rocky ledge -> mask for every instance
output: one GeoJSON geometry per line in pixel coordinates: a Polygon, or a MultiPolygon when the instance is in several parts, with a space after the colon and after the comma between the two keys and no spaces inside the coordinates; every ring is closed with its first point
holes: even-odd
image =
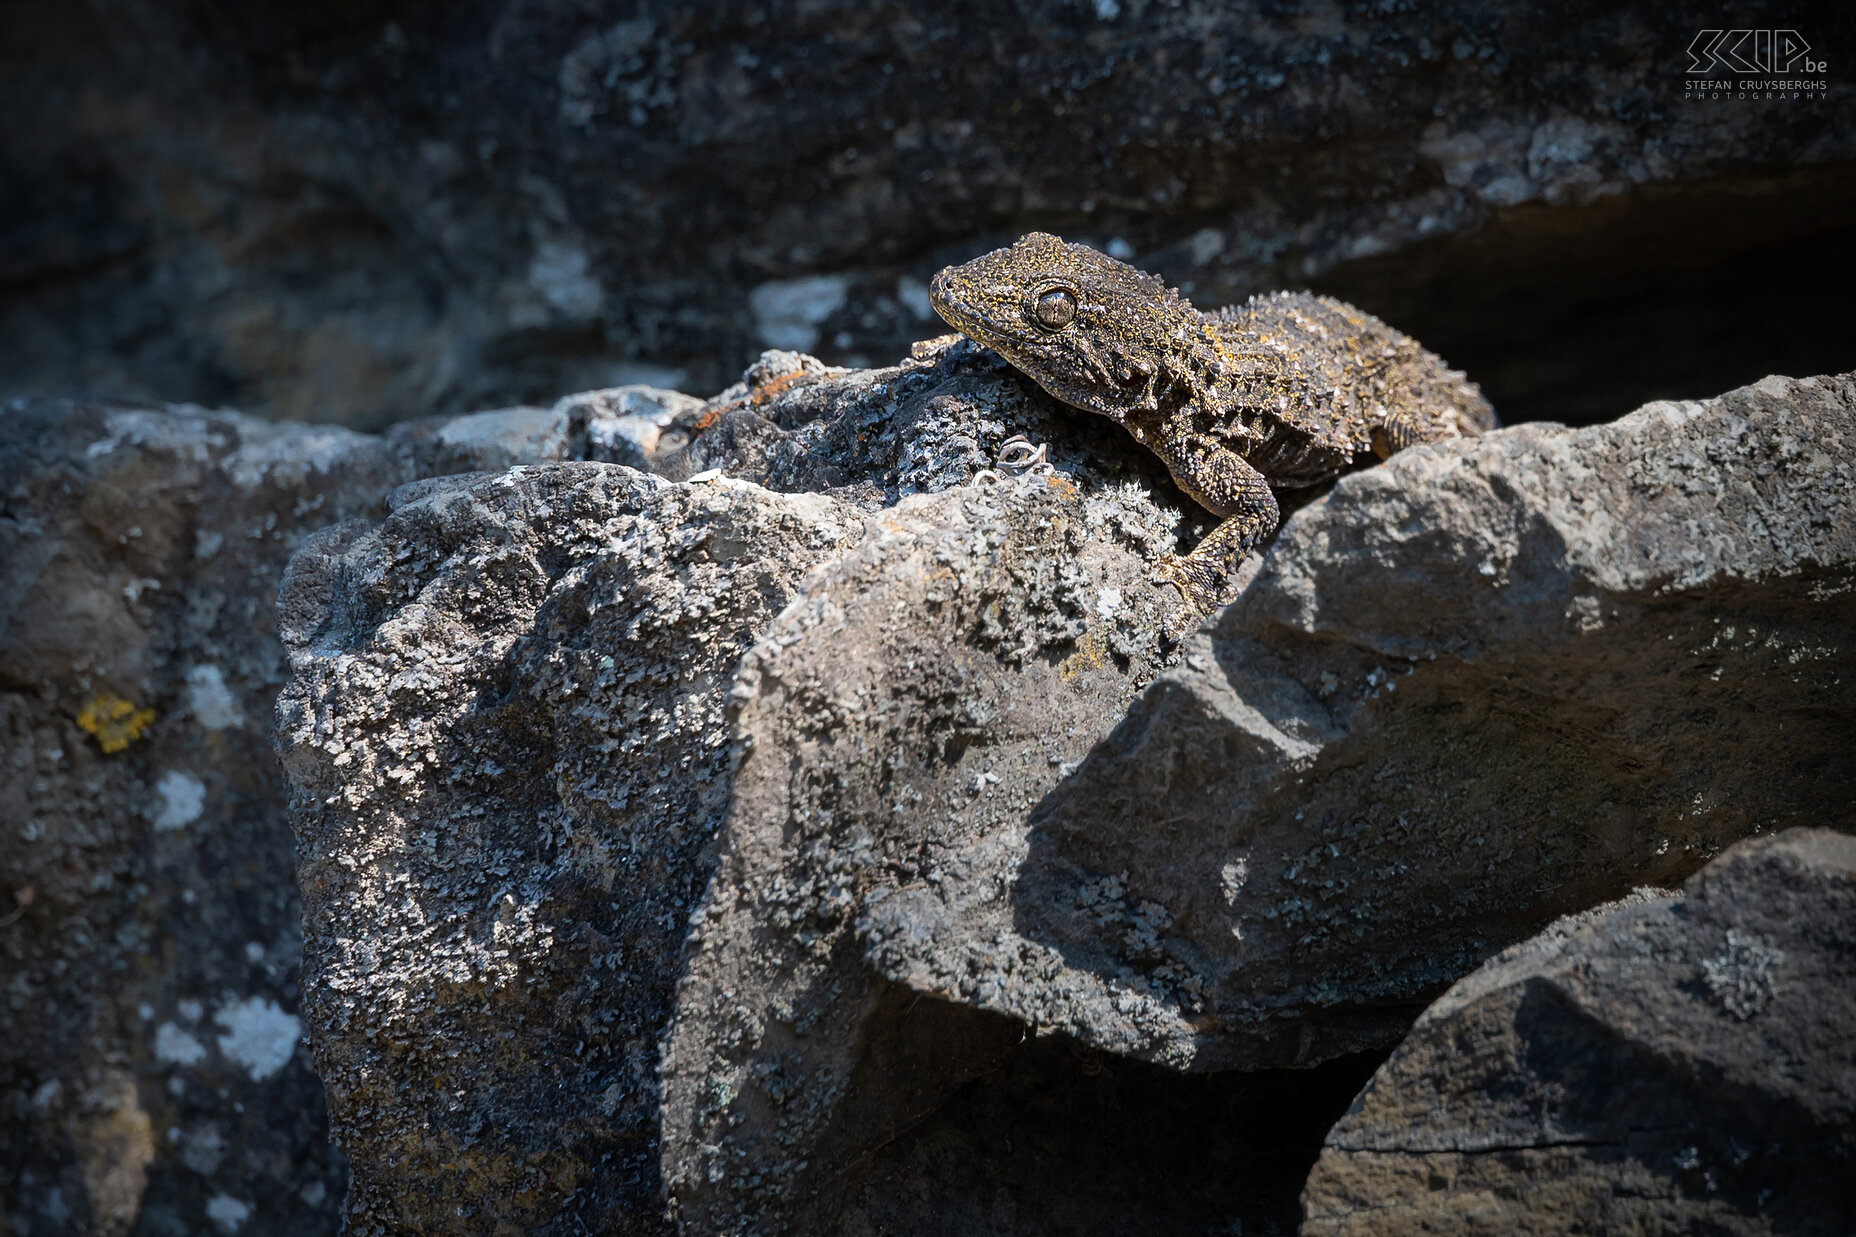
{"type": "Polygon", "coordinates": [[[1555,1202],[1625,1182],[1655,1217],[1768,1232],[1773,1189],[1799,1214],[1849,1215],[1829,1176],[1785,1175],[1710,1105],[1786,1147],[1846,1121],[1854,1028],[1838,1006],[1792,1017],[1803,975],[1845,976],[1852,946],[1841,838],[1791,826],[1851,827],[1856,599],[1856,375],[1782,379],[1576,431],[1539,423],[1412,450],[1339,482],[1292,513],[1237,601],[1182,643],[1160,638],[1176,600],[1149,568],[1206,522],[1111,424],[1063,409],[971,344],[940,342],[893,369],[848,371],[773,352],[713,402],[635,387],[370,435],[281,427],[199,410],[20,404],[8,426],[5,682],[19,918],[6,929],[14,1017],[62,984],[61,1022],[4,1046],[21,1129],[15,1228],[70,1216],[110,1234],[153,1220],[326,1232],[341,1179],[295,1036],[300,1015],[352,1175],[345,1220],[353,1233],[1110,1232],[1143,1221],[1202,1231],[1324,1231],[1367,1223],[1547,1230],[1555,1202]],[[1675,1065],[1679,1096],[1637,1099],[1663,1075],[1620,1065],[1635,1028],[1709,1017],[1675,1065]],[[1646,1144],[1591,1123],[1635,1105],[1669,1118],[1646,1144]],[[281,787],[286,778],[302,919],[300,972],[281,787]],[[258,724],[276,696],[278,776],[258,724]]]}
{"type": "Polygon", "coordinates": [[[292,783],[306,912],[305,1011],[356,1180],[349,1216],[358,1231],[427,1231],[460,1206],[534,1231],[569,1213],[616,1231],[653,1231],[665,1197],[683,1232],[853,1231],[897,1185],[894,1146],[1041,1036],[1181,1073],[1310,1065],[1389,1049],[1448,984],[1560,916],[1688,877],[1734,840],[1848,814],[1856,386],[1849,377],[1769,381],[1707,403],[1661,404],[1586,431],[1535,424],[1409,452],[1339,483],[1289,520],[1240,600],[1180,646],[1156,637],[1171,601],[1147,567],[1188,532],[1186,508],[1152,467],[1100,425],[1043,400],[983,352],[956,343],[892,370],[844,372],[774,355],[691,422],[708,430],[633,467],[561,463],[405,491],[385,521],[333,529],[298,553],[280,607],[295,674],[281,701],[279,742],[292,783]]]}
{"type": "Polygon", "coordinates": [[[1490,960],[1429,1008],[1331,1134],[1306,1190],[1306,1236],[1582,1232],[1843,1233],[1856,1215],[1856,1066],[1851,1032],[1856,1016],[1856,839],[1825,829],[1800,829],[1739,844],[1687,882],[1681,892],[1645,894],[1571,918],[1490,960]]]}

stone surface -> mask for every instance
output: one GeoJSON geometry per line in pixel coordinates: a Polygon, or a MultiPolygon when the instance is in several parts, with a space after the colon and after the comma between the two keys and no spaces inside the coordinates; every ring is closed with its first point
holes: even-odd
{"type": "Polygon", "coordinates": [[[1496,956],[1429,1008],[1331,1134],[1306,1188],[1304,1235],[1543,1234],[1593,1232],[1842,1234],[1856,1221],[1856,838],[1823,829],[1797,829],[1737,844],[1690,879],[1680,895],[1642,898],[1558,922],[1541,935],[1496,956]]]}
{"type": "Polygon", "coordinates": [[[1852,630],[1856,625],[1856,380],[1845,376],[1769,381],[1699,404],[1654,404],[1613,424],[1574,431],[1538,424],[1409,451],[1347,478],[1288,522],[1246,595],[1221,615],[1184,665],[1152,685],[1110,737],[1034,811],[1028,854],[1015,876],[1020,933],[1101,974],[1182,966],[1197,987],[1156,990],[1179,1021],[1171,1042],[1204,1067],[1363,1049],[1494,949],[1530,935],[1555,917],[1617,897],[1636,884],[1676,884],[1732,840],[1778,826],[1839,817],[1851,802],[1852,630]],[[1166,939],[1146,963],[1130,946],[1125,926],[1070,895],[1113,876],[1130,905],[1151,900],[1166,939]]]}
{"type": "MultiPolygon", "coordinates": [[[[669,391],[632,387],[574,395],[554,405],[403,424],[382,437],[261,422],[225,412],[61,401],[13,402],[4,411],[6,597],[0,647],[8,725],[4,900],[9,1022],[31,1027],[5,1044],[7,1222],[24,1233],[92,1223],[98,1232],[201,1222],[333,1231],[347,1168],[328,1144],[319,1084],[296,1049],[300,928],[278,773],[264,731],[285,664],[272,616],[284,562],[315,530],[417,504],[452,484],[439,478],[566,456],[656,462],[686,442],[702,403],[669,391]]],[[[854,410],[840,431],[790,456],[802,470],[835,469],[864,480],[839,490],[873,508],[906,489],[969,481],[996,454],[1008,429],[1062,430],[1066,416],[985,355],[966,348],[903,371],[817,388],[778,379],[828,372],[811,358],[772,353],[739,389],[745,400],[794,425],[854,410]],[[858,434],[888,420],[894,432],[858,434]]],[[[1070,466],[1105,486],[1137,476],[1088,435],[1066,447],[1070,466]]],[[[1138,496],[1146,536],[1167,542],[1186,524],[1179,510],[1138,496]]],[[[349,529],[311,555],[334,552],[349,529]]]]}
{"type": "Polygon", "coordinates": [[[663,456],[689,444],[693,425],[704,412],[704,402],[682,393],[637,384],[567,396],[555,404],[554,411],[565,417],[576,440],[584,443],[578,453],[582,458],[649,469],[663,456]]]}
{"type": "MultiPolygon", "coordinates": [[[[357,1169],[348,1217],[360,1232],[442,1228],[456,1209],[528,1226],[580,1219],[646,1232],[659,1223],[657,1040],[667,1030],[687,919],[711,872],[709,846],[736,785],[724,705],[748,699],[735,665],[798,589],[800,571],[862,542],[845,567],[825,567],[803,596],[838,587],[914,606],[916,577],[886,578],[899,557],[944,556],[988,577],[985,609],[951,608],[937,638],[964,641],[965,624],[1033,671],[1028,687],[1067,683],[1068,708],[1099,731],[1169,655],[1154,636],[1174,599],[1146,578],[1146,566],[1189,527],[1174,495],[1133,483],[1158,467],[1114,452],[1092,419],[1071,415],[985,352],[941,345],[894,370],[836,374],[798,354],[770,353],[708,411],[709,432],[657,462],[682,484],[595,464],[406,485],[378,529],[344,524],[303,547],[279,604],[297,675],[280,713],[279,742],[293,786],[308,931],[305,1010],[338,1132],[357,1169]],[[988,467],[1012,433],[1048,434],[1044,461],[1015,475],[988,467]]],[[[670,436],[695,409],[653,396],[654,412],[627,411],[626,395],[598,393],[561,402],[562,440],[604,452],[613,420],[646,417],[670,436]]],[[[993,1065],[1021,1034],[1005,1020],[950,1010],[943,1038],[980,1042],[993,1065]]],[[[916,1113],[974,1074],[925,1060],[916,1113]]],[[[736,1015],[718,991],[685,1000],[689,1024],[718,1024],[736,1015]]],[[[960,682],[936,680],[933,720],[989,706],[960,700],[960,682]]],[[[907,1059],[914,1024],[897,1023],[897,1059],[907,1059]]],[[[826,654],[847,661],[858,652],[850,636],[826,654]]]]}
{"type": "MultiPolygon", "coordinates": [[[[1243,597],[1182,651],[1143,644],[1156,603],[1123,518],[1092,513],[1106,492],[1068,495],[1063,473],[901,502],[857,552],[819,573],[742,664],[735,795],[679,1003],[709,1015],[673,1022],[665,1071],[665,1173],[672,1196],[699,1231],[828,1229],[843,1200],[847,1169],[1003,1051],[979,1023],[939,1047],[939,1071],[874,1066],[895,1034],[893,985],[1185,1071],[1303,1064],[1391,1046],[1429,999],[1489,954],[1562,914],[1686,876],[1737,837],[1848,810],[1852,601],[1856,579],[1856,383],[1849,377],[1772,381],[1698,405],[1654,405],[1604,428],[1530,426],[1418,449],[1346,479],[1290,520],[1243,597]],[[1775,734],[1785,735],[1785,762],[1765,758],[1775,734]]],[[[758,458],[778,460],[784,438],[769,430],[758,458]]]]}
{"type": "MultiPolygon", "coordinates": [[[[1091,493],[1055,472],[908,498],[875,519],[871,537],[841,561],[820,570],[741,665],[736,735],[742,748],[716,877],[691,929],[692,950],[667,1045],[664,1085],[666,1185],[692,1231],[834,1231],[830,1201],[789,1210],[822,1180],[841,1190],[845,1168],[931,1111],[955,1088],[995,1066],[1024,1032],[1015,1019],[954,1021],[961,1031],[871,1064],[915,1002],[884,976],[932,999],[997,1011],[1002,984],[1033,984],[1063,969],[1056,954],[1029,948],[1009,931],[1009,876],[1023,850],[1027,810],[1082,758],[1168,658],[1156,635],[1174,596],[1148,579],[1149,513],[1114,489],[1091,493]]],[[[1100,982],[1068,999],[1106,1004],[1119,994],[1100,982]]]]}
{"type": "Polygon", "coordinates": [[[657,1150],[657,1039],[668,1014],[687,917],[708,879],[710,841],[728,796],[730,753],[724,710],[736,661],[813,562],[861,534],[860,512],[819,495],[780,496],[737,481],[677,485],[618,465],[566,464],[411,487],[380,526],[342,525],[303,547],[282,590],[279,619],[295,672],[279,710],[278,744],[291,785],[306,917],[304,1009],[336,1132],[356,1169],[346,1231],[367,1234],[515,1227],[522,1231],[662,1232],[657,1150]]]}
{"type": "Polygon", "coordinates": [[[404,425],[382,439],[328,427],[283,425],[202,409],[46,400],[0,404],[0,1026],[0,1221],[19,1234],[197,1231],[211,1225],[302,1236],[335,1232],[348,1168],[329,1142],[321,1085],[299,1048],[300,921],[281,775],[271,750],[270,715],[287,667],[273,617],[284,564],[306,537],[334,522],[381,513],[384,493],[404,481],[455,467],[498,468],[563,450],[565,419],[511,412],[404,425]]]}
{"type": "Polygon", "coordinates": [[[1131,250],[1207,307],[1313,281],[1361,304],[1472,372],[1509,419],[1615,416],[1653,395],[1708,395],[1764,374],[1850,368],[1842,317],[1856,130],[1839,49],[1856,43],[1856,16],[1837,5],[1750,22],[1793,24],[1829,72],[1777,74],[1826,85],[1797,99],[1698,99],[1688,50],[1719,8],[1696,3],[1614,8],[1468,0],[1422,6],[1043,0],[1003,9],[975,0],[769,7],[755,0],[689,6],[665,0],[309,6],[212,0],[26,1],[15,6],[0,64],[0,111],[16,119],[0,154],[0,366],[9,394],[58,388],[229,404],[272,415],[373,425],[411,415],[552,400],[558,392],[634,381],[716,391],[763,347],[800,348],[846,364],[894,357],[930,323],[923,284],[933,271],[1039,227],[1131,250]],[[1770,295],[1785,313],[1745,312],[1770,295]]]}
{"type": "MultiPolygon", "coordinates": [[[[6,407],[3,652],[8,885],[6,1045],[8,1223],[29,1233],[194,1226],[331,1232],[340,1180],[294,1020],[303,1017],[355,1172],[355,1231],[454,1231],[459,1224],[611,1232],[911,1229],[1032,1231],[1158,1208],[1184,1226],[1282,1225],[1321,1124],[1190,1123],[1250,1103],[1328,1115],[1436,992],[1557,915],[1684,878],[1737,837],[1847,812],[1855,381],[1771,379],[1701,404],[1662,404],[1589,431],[1537,425],[1400,454],[1294,511],[1239,602],[1182,647],[1155,638],[1172,600],[1147,567],[1209,524],[1113,426],[1063,409],[979,348],[941,340],[896,368],[843,372],[796,353],[770,353],[712,403],[631,387],[366,436],[190,410],[60,403],[6,407]],[[277,736],[292,787],[309,950],[301,975],[276,770],[261,733],[289,651],[295,675],[277,736]],[[1112,1167],[1085,1148],[1091,1112],[1204,1136],[1126,1140],[1112,1167]],[[1239,1081],[1226,1068],[1328,1064],[1239,1081]]],[[[1714,949],[1701,981],[1729,1016],[1766,1017],[1761,939],[1714,949]]]]}

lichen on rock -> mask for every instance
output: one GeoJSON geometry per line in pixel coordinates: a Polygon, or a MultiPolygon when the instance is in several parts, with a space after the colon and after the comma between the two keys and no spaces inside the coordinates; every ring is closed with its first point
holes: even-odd
{"type": "Polygon", "coordinates": [[[685,922],[708,877],[707,849],[727,796],[730,755],[724,714],[734,663],[812,563],[862,531],[858,513],[824,497],[775,495],[740,483],[677,485],[616,465],[566,464],[419,487],[376,529],[336,528],[302,551],[286,584],[282,624],[296,674],[280,705],[279,747],[293,784],[306,911],[305,1008],[336,1124],[357,1171],[347,1221],[357,1233],[429,1229],[462,1205],[483,1221],[536,1225],[561,1215],[622,1216],[622,1231],[658,1231],[656,1039],[667,1016],[685,922]]]}
{"type": "Polygon", "coordinates": [[[1558,921],[1540,936],[1504,951],[1452,987],[1423,1016],[1333,1130],[1306,1187],[1304,1232],[1312,1237],[1591,1230],[1842,1233],[1856,1220],[1856,1191],[1844,1166],[1856,1155],[1856,1080],[1850,1065],[1856,961],[1856,839],[1827,829],[1799,828],[1733,845],[1674,894],[1641,895],[1558,921]]]}
{"type": "MultiPolygon", "coordinates": [[[[296,674],[280,715],[307,892],[311,1036],[357,1170],[350,1222],[383,1232],[458,1203],[521,1225],[598,1209],[624,1231],[658,1231],[662,1199],[682,1231],[829,1231],[870,1197],[873,1157],[1036,1035],[1186,1073],[1316,1063],[1387,1048],[1448,983],[1561,913],[1690,874],[1722,845],[1841,801],[1840,751],[1852,503],[1844,459],[1856,394],[1849,377],[1770,382],[1702,404],[1656,406],[1590,431],[1535,425],[1408,451],[1344,480],[1291,516],[1236,603],[1182,645],[1162,635],[1173,598],[1150,569],[1193,528],[1165,476],[1096,418],[1079,418],[971,345],[941,342],[892,369],[844,372],[774,353],[716,401],[657,413],[677,434],[645,459],[672,480],[616,465],[560,464],[407,486],[379,526],[343,525],[303,548],[285,588],[281,624],[296,674]],[[1793,758],[1782,771],[1739,759],[1777,719],[1793,758]]],[[[1732,999],[1755,999],[1756,976],[1735,970],[1732,999]]],[[[606,414],[582,400],[565,437],[606,414]]]]}

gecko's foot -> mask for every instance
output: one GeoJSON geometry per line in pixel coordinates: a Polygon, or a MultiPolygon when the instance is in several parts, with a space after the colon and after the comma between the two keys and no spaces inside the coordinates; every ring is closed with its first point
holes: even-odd
{"type": "Polygon", "coordinates": [[[1178,645],[1194,634],[1205,621],[1207,615],[1189,603],[1175,608],[1162,623],[1160,634],[1163,644],[1178,645]]]}
{"type": "Polygon", "coordinates": [[[1185,556],[1167,553],[1152,567],[1156,581],[1175,585],[1187,605],[1206,615],[1235,599],[1242,590],[1239,569],[1245,556],[1240,552],[1233,561],[1227,562],[1225,556],[1216,552],[1204,553],[1204,545],[1185,556]]]}
{"type": "Polygon", "coordinates": [[[1164,631],[1168,639],[1176,640],[1196,629],[1197,625],[1239,597],[1262,566],[1262,556],[1242,551],[1232,560],[1221,554],[1204,554],[1196,550],[1186,555],[1166,554],[1152,566],[1152,576],[1157,582],[1173,585],[1180,593],[1184,605],[1166,623],[1164,631]]]}
{"type": "Polygon", "coordinates": [[[1169,552],[1153,565],[1152,576],[1156,582],[1174,586],[1180,593],[1182,603],[1164,622],[1161,634],[1165,640],[1176,644],[1189,636],[1210,613],[1214,607],[1206,604],[1202,581],[1188,559],[1169,552]]]}
{"type": "Polygon", "coordinates": [[[926,361],[931,360],[950,349],[965,337],[957,332],[913,342],[910,347],[910,359],[917,361],[926,361]]]}

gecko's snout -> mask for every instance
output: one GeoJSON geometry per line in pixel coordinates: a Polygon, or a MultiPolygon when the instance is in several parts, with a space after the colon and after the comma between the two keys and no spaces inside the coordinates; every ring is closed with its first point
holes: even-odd
{"type": "Polygon", "coordinates": [[[939,313],[948,302],[954,267],[950,266],[943,268],[933,276],[928,285],[928,296],[931,304],[939,313]]]}
{"type": "Polygon", "coordinates": [[[950,326],[957,330],[969,333],[969,317],[962,302],[960,282],[956,267],[948,266],[936,273],[930,281],[928,287],[928,298],[932,309],[950,326]]]}

